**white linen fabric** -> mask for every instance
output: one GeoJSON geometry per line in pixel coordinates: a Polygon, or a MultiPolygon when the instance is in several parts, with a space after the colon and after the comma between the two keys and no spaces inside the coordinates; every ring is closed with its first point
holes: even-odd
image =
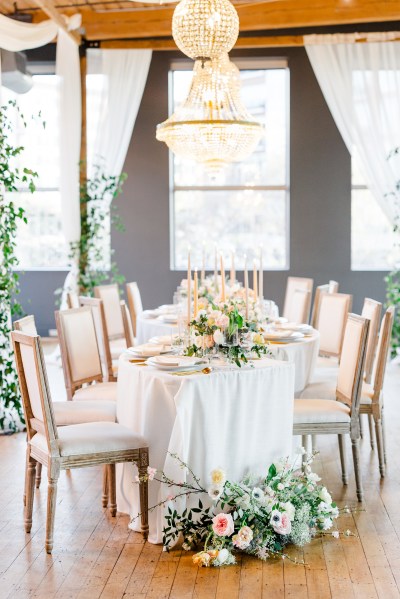
{"type": "Polygon", "coordinates": [[[37,24],[25,23],[5,16],[0,14],[0,47],[11,52],[16,52],[39,47],[49,43],[57,37],[58,25],[51,20],[47,20],[37,24]]]}
{"type": "MultiPolygon", "coordinates": [[[[145,368],[129,363],[127,356],[122,355],[119,362],[117,413],[118,421],[146,438],[150,448],[150,465],[181,481],[186,472],[179,468],[169,453],[175,453],[190,466],[206,487],[210,484],[209,476],[212,469],[219,466],[225,468],[228,478],[239,481],[246,473],[265,474],[271,462],[291,454],[292,440],[294,383],[294,367],[291,363],[272,360],[263,360],[255,363],[255,368],[250,368],[179,377],[149,367],[145,368]]],[[[117,466],[117,502],[118,510],[135,516],[139,511],[138,487],[133,482],[136,472],[131,464],[117,466]]],[[[164,524],[164,510],[159,509],[149,512],[150,543],[162,543],[162,531],[164,524]]],[[[168,496],[171,490],[161,488],[159,483],[153,482],[149,484],[149,507],[168,496]]],[[[139,521],[134,521],[131,526],[139,531],[139,521]]]]}
{"type": "Polygon", "coordinates": [[[396,203],[400,198],[399,191],[395,189],[398,178],[399,161],[395,158],[388,160],[389,153],[399,146],[400,128],[400,113],[398,109],[400,102],[400,43],[389,40],[399,39],[400,32],[383,33],[316,35],[304,36],[304,44],[313,69],[336,124],[350,153],[358,157],[361,171],[369,188],[389,219],[393,224],[396,213],[396,203]],[[366,38],[368,43],[355,43],[361,38],[366,38]]]}
{"type": "MultiPolygon", "coordinates": [[[[297,397],[310,382],[314,372],[319,350],[319,332],[314,329],[312,335],[306,337],[300,341],[292,343],[275,345],[271,343],[270,348],[276,357],[294,362],[295,366],[295,393],[297,397]]],[[[170,336],[178,333],[178,326],[165,323],[160,320],[146,318],[142,315],[137,316],[137,336],[138,344],[144,343],[153,337],[170,336]]]]}
{"type": "Polygon", "coordinates": [[[107,175],[119,176],[122,171],[145,86],[152,56],[152,50],[107,50],[89,49],[87,55],[89,74],[103,74],[105,78],[100,100],[99,122],[95,130],[96,136],[88,150],[89,170],[100,160],[104,161],[104,168],[107,175]]]}

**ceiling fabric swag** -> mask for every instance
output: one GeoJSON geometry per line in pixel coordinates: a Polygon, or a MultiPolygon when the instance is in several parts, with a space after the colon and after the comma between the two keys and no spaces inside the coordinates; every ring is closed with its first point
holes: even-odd
{"type": "Polygon", "coordinates": [[[57,36],[58,32],[58,25],[51,20],[47,20],[37,24],[24,23],[0,14],[0,48],[14,52],[36,48],[47,44],[54,40],[57,36]]]}
{"type": "Polygon", "coordinates": [[[315,75],[337,126],[350,153],[358,158],[361,171],[366,183],[389,220],[393,224],[397,213],[396,204],[400,198],[396,186],[399,163],[394,159],[388,159],[389,154],[400,145],[400,113],[398,109],[400,102],[400,43],[391,40],[400,39],[400,32],[318,35],[304,36],[304,44],[315,75]],[[364,39],[369,43],[356,43],[364,39]]]}

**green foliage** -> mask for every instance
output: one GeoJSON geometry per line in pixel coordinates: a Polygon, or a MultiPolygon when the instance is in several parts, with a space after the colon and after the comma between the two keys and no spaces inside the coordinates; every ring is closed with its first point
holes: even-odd
{"type": "MultiPolygon", "coordinates": [[[[399,311],[400,301],[400,270],[396,268],[385,277],[386,289],[386,306],[395,306],[395,313],[391,341],[391,357],[393,358],[397,356],[397,351],[400,346],[400,315],[399,311]]],[[[393,196],[395,200],[400,192],[400,179],[396,182],[395,191],[387,195],[393,196]]],[[[393,149],[388,156],[388,160],[400,154],[400,146],[393,149]]],[[[397,215],[393,229],[394,233],[399,234],[400,232],[399,216],[397,215]]]]}
{"type": "Polygon", "coordinates": [[[111,176],[104,173],[101,166],[97,165],[94,170],[94,175],[83,184],[80,188],[81,220],[81,234],[79,242],[71,244],[71,250],[70,259],[78,264],[78,282],[79,290],[82,295],[93,295],[95,286],[103,284],[107,281],[122,284],[125,279],[119,272],[115,262],[111,260],[110,271],[106,271],[102,266],[103,261],[102,248],[99,242],[106,231],[108,220],[108,214],[110,214],[111,226],[120,231],[124,230],[123,224],[117,213],[114,201],[121,193],[123,184],[127,177],[124,172],[119,176],[111,176]]]}
{"type": "Polygon", "coordinates": [[[16,248],[16,239],[18,222],[27,222],[24,210],[4,195],[8,192],[16,192],[18,187],[23,184],[33,193],[35,189],[34,179],[38,174],[26,168],[20,169],[14,165],[14,159],[22,153],[24,148],[20,146],[14,146],[9,138],[12,128],[7,112],[10,108],[15,108],[25,127],[26,124],[15,103],[11,102],[0,108],[0,399],[0,429],[14,431],[18,429],[24,421],[10,336],[11,330],[11,316],[21,313],[21,307],[16,298],[19,292],[19,278],[15,270],[18,265],[18,259],[15,252],[16,248]]]}

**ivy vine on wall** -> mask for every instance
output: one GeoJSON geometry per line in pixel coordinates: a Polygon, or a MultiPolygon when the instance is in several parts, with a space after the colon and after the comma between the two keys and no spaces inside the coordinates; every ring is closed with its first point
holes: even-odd
{"type": "Polygon", "coordinates": [[[8,110],[14,109],[25,127],[26,123],[15,102],[11,101],[0,107],[0,430],[16,431],[24,426],[23,414],[14,362],[13,350],[10,338],[12,315],[21,313],[21,307],[16,298],[19,292],[19,278],[15,270],[19,263],[16,254],[16,236],[19,222],[27,222],[24,210],[16,205],[9,193],[16,192],[18,187],[26,187],[32,194],[35,190],[34,179],[38,174],[27,168],[18,168],[16,159],[23,153],[24,147],[13,144],[11,140],[12,124],[8,115],[8,110]]]}

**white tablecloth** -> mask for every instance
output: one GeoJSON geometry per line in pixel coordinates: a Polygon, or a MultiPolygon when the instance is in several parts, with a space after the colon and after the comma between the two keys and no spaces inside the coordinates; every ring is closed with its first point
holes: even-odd
{"type": "Polygon", "coordinates": [[[168,335],[176,334],[178,330],[178,325],[168,324],[157,318],[146,318],[141,315],[137,317],[137,327],[136,336],[138,344],[146,343],[149,339],[155,336],[168,335]]]}
{"type": "MultiPolygon", "coordinates": [[[[319,335],[318,331],[314,330],[312,335],[306,337],[301,341],[289,344],[270,345],[273,352],[284,350],[285,359],[294,362],[295,366],[295,394],[299,395],[311,381],[315,367],[319,349],[319,335]]],[[[139,344],[145,343],[154,336],[169,335],[177,333],[177,326],[165,323],[157,319],[147,319],[140,315],[137,321],[137,340],[139,344]]]]}
{"type": "MultiPolygon", "coordinates": [[[[273,360],[255,361],[255,367],[180,377],[164,372],[130,363],[126,355],[121,355],[119,363],[117,414],[120,423],[131,428],[145,437],[150,445],[150,465],[166,472],[177,480],[182,480],[183,472],[178,468],[168,452],[178,454],[193,470],[205,485],[209,485],[209,472],[216,467],[223,467],[230,479],[239,480],[246,473],[264,474],[272,461],[291,454],[294,386],[294,367],[292,363],[273,360]]],[[[117,467],[117,505],[119,511],[135,515],[139,512],[138,487],[132,482],[136,473],[132,465],[126,464],[117,467]]],[[[150,527],[149,542],[158,543],[162,541],[163,511],[159,509],[149,513],[150,527]]],[[[154,481],[150,483],[149,506],[167,497],[168,491],[160,488],[159,484],[154,481]]],[[[139,521],[133,527],[139,531],[139,521]]]]}

